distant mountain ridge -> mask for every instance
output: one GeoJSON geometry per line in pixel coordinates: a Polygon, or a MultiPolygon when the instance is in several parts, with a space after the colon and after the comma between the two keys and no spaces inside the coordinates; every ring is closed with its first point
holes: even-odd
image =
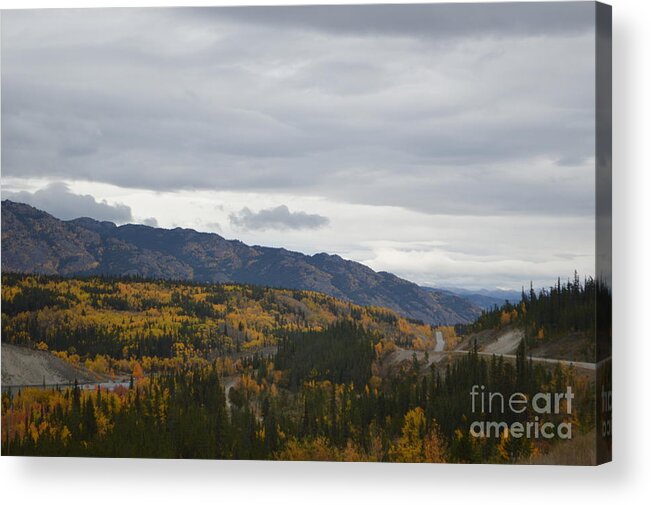
{"type": "Polygon", "coordinates": [[[491,290],[487,289],[469,290],[469,289],[450,287],[443,287],[439,288],[425,287],[424,289],[432,292],[445,293],[458,296],[467,300],[482,309],[490,310],[496,305],[500,307],[507,301],[511,303],[516,303],[520,301],[522,295],[520,291],[496,289],[491,290]]]}
{"type": "Polygon", "coordinates": [[[28,205],[5,200],[2,204],[2,271],[65,275],[86,275],[139,276],[156,279],[194,280],[200,282],[234,282],[317,291],[362,305],[374,305],[388,307],[406,316],[432,324],[451,324],[472,322],[481,312],[478,307],[464,298],[448,292],[430,291],[387,272],[376,272],[362,264],[324,253],[311,256],[279,248],[249,246],[237,240],[228,240],[217,234],[177,228],[171,230],[131,224],[121,226],[88,218],[63,221],[28,205]]]}

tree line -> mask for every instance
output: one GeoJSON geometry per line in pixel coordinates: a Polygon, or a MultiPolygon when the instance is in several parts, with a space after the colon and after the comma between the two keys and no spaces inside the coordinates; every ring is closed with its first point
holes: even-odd
{"type": "Polygon", "coordinates": [[[476,321],[463,327],[461,331],[466,334],[515,326],[523,329],[527,345],[529,349],[563,339],[569,343],[573,341],[582,349],[582,359],[595,361],[598,346],[601,354],[610,352],[611,322],[611,296],[610,287],[602,281],[587,277],[581,280],[576,271],[573,278],[562,283],[560,277],[554,286],[543,288],[536,292],[532,286],[526,292],[523,288],[520,302],[513,304],[507,301],[503,305],[484,311],[476,321]]]}

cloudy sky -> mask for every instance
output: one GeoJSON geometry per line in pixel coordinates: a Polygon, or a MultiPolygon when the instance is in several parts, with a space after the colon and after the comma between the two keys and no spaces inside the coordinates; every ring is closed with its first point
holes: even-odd
{"type": "Polygon", "coordinates": [[[308,253],[331,252],[426,285],[517,288],[525,284],[546,285],[575,271],[591,276],[594,270],[594,3],[580,3],[325,7],[4,11],[2,15],[2,198],[29,203],[64,219],[86,216],[123,223],[134,222],[169,228],[179,226],[214,232],[252,244],[280,246],[308,253]]]}

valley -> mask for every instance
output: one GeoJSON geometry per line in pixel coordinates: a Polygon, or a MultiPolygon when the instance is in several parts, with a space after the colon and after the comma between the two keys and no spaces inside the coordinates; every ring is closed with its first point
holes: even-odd
{"type": "MultiPolygon", "coordinates": [[[[577,407],[569,419],[550,415],[540,422],[571,424],[580,438],[594,431],[595,320],[593,300],[610,296],[593,279],[575,280],[523,294],[433,290],[330,254],[312,255],[245,244],[215,235],[180,229],[167,230],[137,225],[119,226],[86,218],[62,221],[27,205],[2,202],[2,313],[3,453],[32,455],[424,462],[521,462],[547,454],[549,459],[568,457],[544,440],[478,439],[470,432],[469,392],[479,384],[506,395],[572,388],[577,407]],[[508,295],[501,305],[495,301],[500,294],[508,295]]],[[[511,413],[503,421],[514,426],[531,421],[532,413],[511,413]]]]}
{"type": "Polygon", "coordinates": [[[504,392],[571,385],[578,399],[572,422],[588,431],[595,423],[589,403],[595,364],[550,357],[546,358],[524,350],[527,333],[509,318],[489,331],[468,326],[436,326],[405,318],[388,308],[356,305],[318,292],[235,284],[209,284],[181,281],[15,274],[2,274],[3,381],[16,387],[3,390],[3,450],[14,454],[179,457],[387,461],[516,462],[551,449],[542,442],[520,442],[505,450],[504,441],[478,440],[467,434],[469,420],[465,415],[471,384],[482,383],[504,392]]]}

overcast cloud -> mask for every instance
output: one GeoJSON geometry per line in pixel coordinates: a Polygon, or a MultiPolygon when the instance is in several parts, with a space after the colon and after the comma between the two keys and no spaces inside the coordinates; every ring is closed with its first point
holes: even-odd
{"type": "Polygon", "coordinates": [[[249,230],[288,229],[313,229],[322,227],[328,224],[328,218],[317,214],[308,214],[305,212],[291,212],[286,205],[281,205],[274,208],[263,209],[258,212],[252,212],[247,206],[237,213],[232,213],[229,217],[230,223],[237,228],[245,228],[249,230]]]}
{"type": "MultiPolygon", "coordinates": [[[[531,279],[543,283],[577,269],[591,275],[594,234],[594,5],[588,2],[573,3],[193,9],[139,9],[6,11],[2,17],[2,190],[35,194],[59,180],[113,206],[130,205],[135,220],[154,219],[162,226],[180,225],[222,232],[231,238],[316,252],[315,246],[427,284],[460,282],[470,286],[521,285],[531,279]],[[223,208],[206,207],[218,193],[223,208]],[[321,225],[319,239],[308,231],[321,225]],[[522,233],[508,231],[516,221],[522,233]],[[463,238],[454,228],[463,221],[463,238]],[[182,206],[187,194],[195,204],[182,206]],[[393,214],[411,222],[386,219],[393,214]]],[[[60,197],[76,207],[74,195],[60,197]]]]}
{"type": "Polygon", "coordinates": [[[33,192],[23,191],[16,192],[3,190],[1,198],[29,204],[64,220],[69,220],[81,217],[89,217],[102,221],[110,221],[120,224],[131,222],[133,218],[130,207],[122,204],[109,204],[105,201],[98,201],[91,195],[83,195],[72,193],[67,184],[60,182],[49,183],[45,188],[33,192]]]}

